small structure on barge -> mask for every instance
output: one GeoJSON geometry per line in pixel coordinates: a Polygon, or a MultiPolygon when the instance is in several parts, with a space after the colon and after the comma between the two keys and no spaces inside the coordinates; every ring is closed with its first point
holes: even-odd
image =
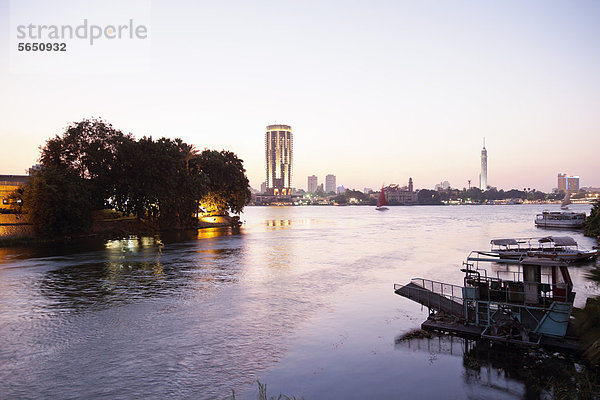
{"type": "Polygon", "coordinates": [[[496,276],[488,276],[486,269],[479,268],[477,263],[463,262],[464,284],[460,286],[418,278],[405,285],[394,284],[395,293],[419,303],[428,308],[430,315],[421,328],[438,330],[499,341],[531,345],[544,345],[565,350],[576,350],[578,345],[570,327],[570,321],[575,294],[567,265],[564,261],[534,257],[530,257],[521,260],[518,264],[497,272],[496,276]]]}
{"type": "Polygon", "coordinates": [[[552,258],[567,261],[585,261],[596,257],[599,250],[588,250],[583,248],[579,248],[578,244],[571,236],[547,236],[540,238],[520,238],[494,239],[490,241],[491,247],[490,251],[476,251],[475,253],[485,256],[498,258],[499,262],[510,260],[518,260],[524,257],[531,256],[552,258]]]}

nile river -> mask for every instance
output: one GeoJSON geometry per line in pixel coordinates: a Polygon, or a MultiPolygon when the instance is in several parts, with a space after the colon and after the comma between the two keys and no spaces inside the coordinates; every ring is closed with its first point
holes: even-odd
{"type": "MultiPolygon", "coordinates": [[[[501,206],[392,207],[386,212],[377,212],[371,207],[248,207],[241,218],[245,222],[239,230],[223,229],[200,230],[198,234],[88,241],[74,245],[29,249],[0,248],[0,399],[101,399],[166,398],[199,399],[228,398],[234,390],[236,399],[256,399],[257,379],[267,384],[270,397],[281,393],[309,399],[463,398],[508,399],[546,395],[529,379],[492,359],[495,354],[473,352],[473,343],[446,336],[400,342],[399,336],[420,326],[427,316],[426,309],[393,293],[393,283],[407,283],[413,276],[462,284],[461,263],[472,249],[488,250],[490,238],[570,234],[584,247],[591,248],[596,242],[580,233],[535,229],[533,222],[536,212],[557,206],[501,206]]],[[[585,280],[585,274],[596,262],[569,268],[577,291],[576,306],[584,306],[586,296],[600,293],[596,285],[585,280]]],[[[589,212],[590,206],[576,205],[571,209],[589,212]]]]}

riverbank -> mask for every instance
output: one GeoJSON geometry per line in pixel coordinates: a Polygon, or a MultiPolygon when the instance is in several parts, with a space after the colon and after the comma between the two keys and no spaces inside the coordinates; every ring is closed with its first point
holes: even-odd
{"type": "Polygon", "coordinates": [[[123,217],[115,214],[111,215],[104,213],[101,217],[96,216],[89,231],[84,234],[54,238],[37,237],[27,214],[0,214],[0,247],[6,247],[31,244],[42,244],[56,242],[67,242],[72,240],[99,237],[109,239],[120,238],[126,236],[151,236],[168,231],[177,231],[235,226],[239,226],[239,218],[227,216],[209,216],[199,218],[196,226],[162,229],[155,223],[151,221],[133,217],[123,217]]]}

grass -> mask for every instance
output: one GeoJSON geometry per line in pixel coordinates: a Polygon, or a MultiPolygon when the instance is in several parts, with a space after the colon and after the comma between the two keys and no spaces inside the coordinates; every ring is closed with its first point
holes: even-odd
{"type": "MultiPolygon", "coordinates": [[[[303,400],[303,397],[298,398],[294,396],[290,397],[282,394],[279,394],[277,397],[273,396],[269,397],[267,393],[267,385],[262,383],[257,379],[258,389],[258,400],[303,400]]],[[[235,400],[235,393],[232,389],[232,395],[230,399],[235,400]]]]}

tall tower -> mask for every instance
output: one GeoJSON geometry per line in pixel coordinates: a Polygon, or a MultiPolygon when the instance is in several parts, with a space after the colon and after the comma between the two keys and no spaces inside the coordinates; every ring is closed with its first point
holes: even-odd
{"type": "Polygon", "coordinates": [[[483,138],[483,148],[481,152],[481,164],[480,185],[480,189],[483,191],[487,190],[487,151],[485,147],[485,138],[483,138]]]}
{"type": "Polygon", "coordinates": [[[334,192],[335,194],[337,188],[336,183],[336,176],[332,174],[328,174],[327,176],[326,174],[325,185],[325,192],[327,193],[334,192]]]}
{"type": "Polygon", "coordinates": [[[314,193],[317,191],[318,185],[318,180],[317,176],[313,175],[312,176],[308,176],[308,180],[307,191],[309,193],[314,193]]]}
{"type": "Polygon", "coordinates": [[[266,127],[265,142],[266,166],[266,186],[267,194],[274,195],[291,195],[291,191],[293,148],[293,136],[291,126],[285,125],[270,125],[266,127]]]}

